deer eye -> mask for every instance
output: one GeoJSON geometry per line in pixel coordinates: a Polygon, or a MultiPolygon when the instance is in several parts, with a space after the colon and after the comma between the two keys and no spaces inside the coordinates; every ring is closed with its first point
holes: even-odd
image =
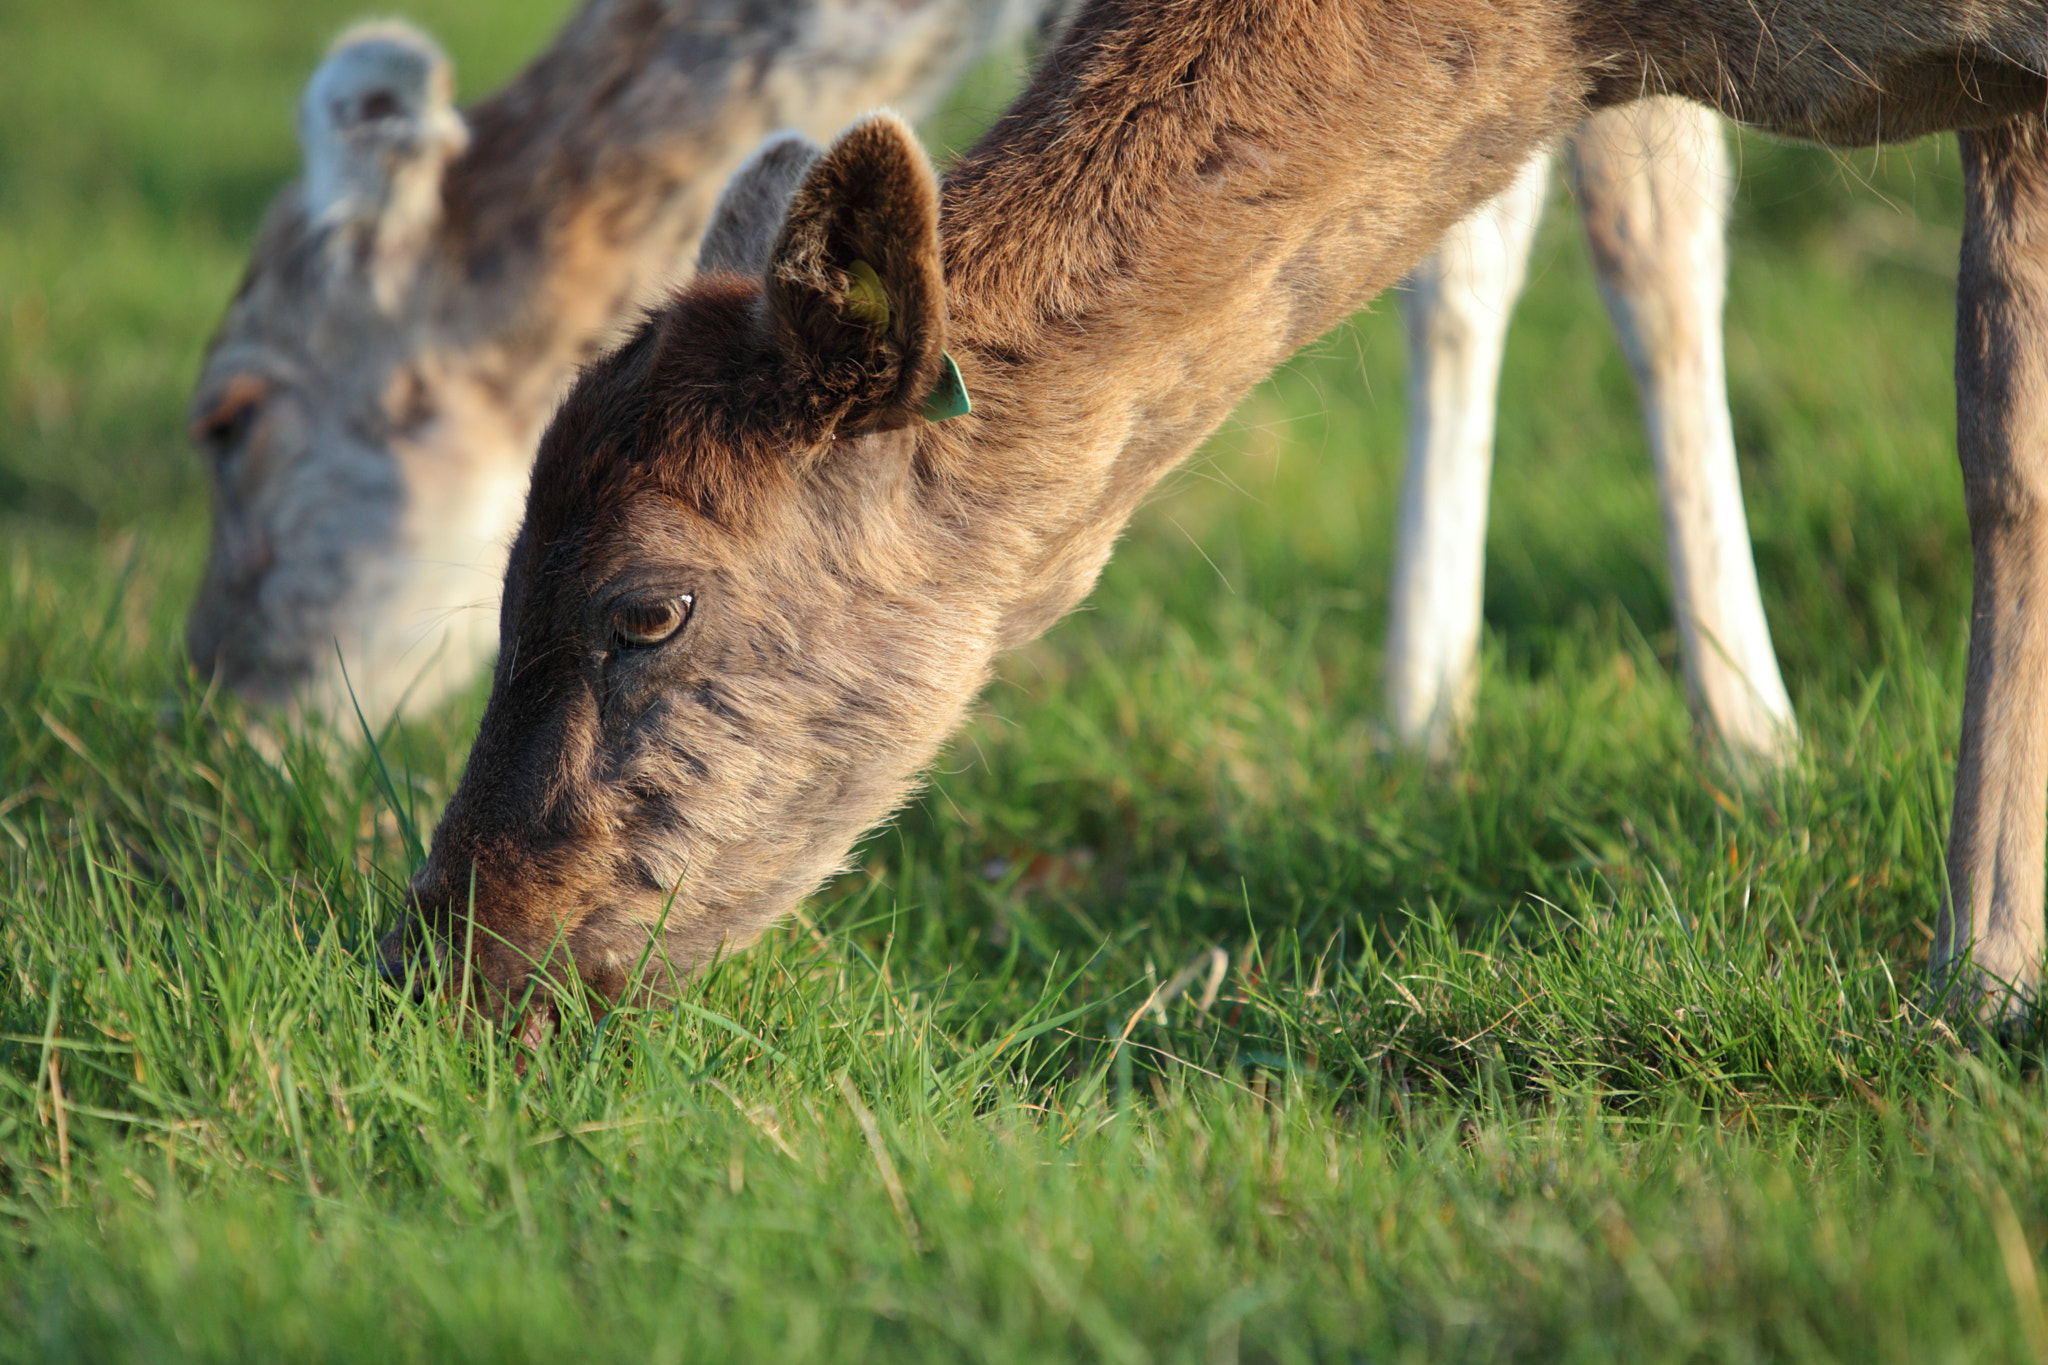
{"type": "Polygon", "coordinates": [[[690,617],[694,602],[693,594],[683,594],[666,599],[625,605],[615,610],[610,618],[613,643],[620,649],[645,648],[660,644],[677,634],[690,617]]]}
{"type": "Polygon", "coordinates": [[[217,459],[224,459],[238,448],[247,437],[269,394],[269,384],[253,376],[241,375],[230,382],[209,409],[192,423],[190,433],[195,442],[208,450],[217,459]]]}

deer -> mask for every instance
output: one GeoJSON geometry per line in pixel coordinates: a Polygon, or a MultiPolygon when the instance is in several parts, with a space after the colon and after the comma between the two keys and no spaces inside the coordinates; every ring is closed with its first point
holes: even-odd
{"type": "MultiPolygon", "coordinates": [[[[465,115],[453,107],[453,67],[431,37],[401,23],[362,24],[341,35],[299,102],[305,175],[270,208],[242,285],[211,345],[193,396],[190,430],[212,473],[214,524],[208,563],[187,620],[188,649],[197,671],[257,708],[338,720],[330,739],[431,711],[480,672],[493,646],[495,597],[541,426],[578,367],[628,330],[641,309],[685,273],[707,219],[709,194],[761,133],[779,122],[821,136],[867,104],[891,99],[914,116],[975,56],[1020,28],[1056,31],[1067,0],[935,0],[883,13],[854,0],[789,3],[725,20],[715,5],[669,0],[658,12],[590,0],[531,69],[465,115]],[[796,72],[831,77],[795,91],[796,72]]],[[[1571,139],[1584,210],[1603,286],[1642,386],[1670,534],[1683,666],[1696,711],[1732,754],[1768,763],[1784,756],[1795,731],[1754,583],[1719,370],[1720,243],[1730,176],[1711,113],[1664,99],[1655,118],[1598,113],[1571,139]]],[[[1550,157],[1541,151],[1506,193],[1452,229],[1403,292],[1412,337],[1410,450],[1388,646],[1389,718],[1397,739],[1442,758],[1471,712],[1493,412],[1506,321],[1521,280],[1550,157]]]]}
{"type": "Polygon", "coordinates": [[[1532,157],[1590,114],[1658,94],[1692,99],[1762,131],[1846,147],[1957,130],[1968,198],[1958,283],[1958,445],[1974,548],[1973,615],[1948,870],[1929,969],[1944,1004],[2000,1019],[2025,1011],[2041,978],[2047,656],[2038,605],[2048,587],[2043,441],[2048,199],[2048,7],[2036,0],[1954,4],[1789,0],[1765,10],[1732,0],[1089,0],[1016,102],[940,184],[909,127],[886,113],[857,120],[805,166],[772,230],[677,293],[572,387],[543,436],[504,583],[492,687],[465,770],[378,958],[390,970],[459,954],[477,1008],[503,1012],[563,990],[611,1001],[671,996],[705,963],[751,942],[843,864],[854,841],[904,801],[987,679],[996,655],[1040,634],[1085,597],[1135,506],[1273,367],[1401,277],[1459,220],[1508,188],[1532,157]]]}
{"type": "Polygon", "coordinates": [[[189,433],[207,464],[213,496],[212,544],[185,630],[194,670],[263,712],[355,725],[428,710],[477,677],[495,642],[492,610],[541,429],[578,369],[608,348],[689,268],[721,186],[764,135],[788,127],[823,136],[877,103],[922,114],[986,51],[1058,16],[1044,0],[583,0],[550,46],[500,91],[463,112],[453,105],[453,65],[432,37],[403,22],[371,22],[344,31],[308,81],[296,112],[304,173],[269,205],[241,283],[209,344],[190,404],[189,433]]]}
{"type": "MultiPolygon", "coordinates": [[[[1765,618],[1743,506],[1723,360],[1722,315],[1726,284],[1726,227],[1734,180],[1718,117],[1703,105],[1674,97],[1653,96],[1592,113],[1567,141],[1573,181],[1600,288],[1640,394],[1666,533],[1682,679],[1699,726],[1743,778],[1778,768],[1797,751],[1798,729],[1765,618]]],[[[1496,398],[1506,335],[1547,193],[1551,155],[1539,151],[1507,190],[1453,227],[1400,290],[1408,341],[1408,452],[1401,493],[1386,649],[1386,716],[1393,739],[1433,760],[1447,760],[1471,714],[1475,687],[1496,398]]]]}

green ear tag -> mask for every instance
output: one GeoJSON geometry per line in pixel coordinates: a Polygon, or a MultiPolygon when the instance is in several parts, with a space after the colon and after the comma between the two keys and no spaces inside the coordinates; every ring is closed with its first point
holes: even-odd
{"type": "Polygon", "coordinates": [[[842,310],[846,317],[877,331],[886,330],[892,315],[886,292],[876,270],[866,261],[856,260],[847,268],[851,279],[843,297],[842,310]]]}
{"type": "Polygon", "coordinates": [[[923,404],[922,415],[927,421],[938,422],[967,414],[972,411],[972,401],[966,389],[957,365],[950,353],[942,353],[941,373],[933,389],[923,404]]]}

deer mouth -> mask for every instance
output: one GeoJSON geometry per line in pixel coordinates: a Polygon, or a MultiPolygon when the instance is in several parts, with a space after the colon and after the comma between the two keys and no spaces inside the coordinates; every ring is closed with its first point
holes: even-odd
{"type": "Polygon", "coordinates": [[[520,894],[504,900],[498,878],[479,878],[475,889],[450,896],[445,884],[425,870],[413,882],[400,923],[378,941],[374,963],[381,979],[422,1001],[428,993],[463,999],[479,1012],[504,1018],[568,995],[586,995],[600,1009],[623,1002],[674,998],[685,978],[710,955],[674,941],[663,920],[646,915],[638,902],[605,898],[571,908],[544,905],[520,894]]]}
{"type": "Polygon", "coordinates": [[[314,649],[298,640],[253,639],[245,622],[261,618],[260,578],[223,587],[216,597],[204,598],[193,611],[187,625],[187,648],[194,675],[201,681],[216,684],[260,709],[284,709],[313,683],[316,673],[314,649]]]}

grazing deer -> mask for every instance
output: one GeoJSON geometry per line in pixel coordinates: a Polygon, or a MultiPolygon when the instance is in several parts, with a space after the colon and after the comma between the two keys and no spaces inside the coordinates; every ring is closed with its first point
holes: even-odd
{"type": "Polygon", "coordinates": [[[2043,458],[2048,302],[2048,7],[2039,0],[1779,0],[1096,0],[1092,0],[1021,98],[940,188],[909,130],[886,115],[856,123],[804,172],[771,238],[680,292],[574,386],[542,439],[522,527],[509,556],[492,693],[468,766],[383,956],[398,965],[412,946],[475,943],[474,977],[498,1007],[541,978],[618,998],[651,953],[650,992],[759,933],[842,863],[852,842],[903,800],[1006,648],[1035,636],[1083,598],[1139,499],[1273,367],[1389,284],[1587,114],[1658,93],[1697,99],[1764,130],[1848,146],[1960,127],[1969,203],[1959,289],[1959,441],[1976,552],[1976,604],[1950,866],[1953,890],[1934,945],[1937,973],[1994,1011],[2031,997],[2040,975],[2048,561],[2043,458]]]}
{"type": "Polygon", "coordinates": [[[492,610],[541,429],[578,367],[602,352],[689,263],[721,184],[765,134],[788,126],[824,135],[878,102],[924,111],[983,50],[1048,11],[1043,0],[585,0],[550,48],[496,95],[458,114],[447,59],[428,37],[401,23],[366,24],[344,34],[308,83],[297,114],[305,174],[270,207],[242,284],[212,342],[191,405],[191,431],[213,470],[212,550],[187,626],[197,669],[258,704],[353,719],[352,703],[377,722],[404,704],[423,708],[474,677],[496,640],[492,610]]]}
{"type": "MultiPolygon", "coordinates": [[[[1797,732],[1762,608],[1742,503],[1722,359],[1721,316],[1726,274],[1724,238],[1733,177],[1716,115],[1681,98],[1654,97],[1593,114],[1570,139],[1576,186],[1601,287],[1641,393],[1667,535],[1682,670],[1693,709],[1739,764],[1768,767],[1789,755],[1797,732]]],[[[1388,712],[1395,737],[1434,756],[1447,752],[1470,708],[1480,630],[1488,484],[1492,462],[1495,401],[1509,315],[1518,296],[1547,188],[1548,155],[1538,155],[1504,193],[1452,228],[1403,293],[1410,340],[1408,465],[1403,487],[1387,654],[1388,712]]]]}

